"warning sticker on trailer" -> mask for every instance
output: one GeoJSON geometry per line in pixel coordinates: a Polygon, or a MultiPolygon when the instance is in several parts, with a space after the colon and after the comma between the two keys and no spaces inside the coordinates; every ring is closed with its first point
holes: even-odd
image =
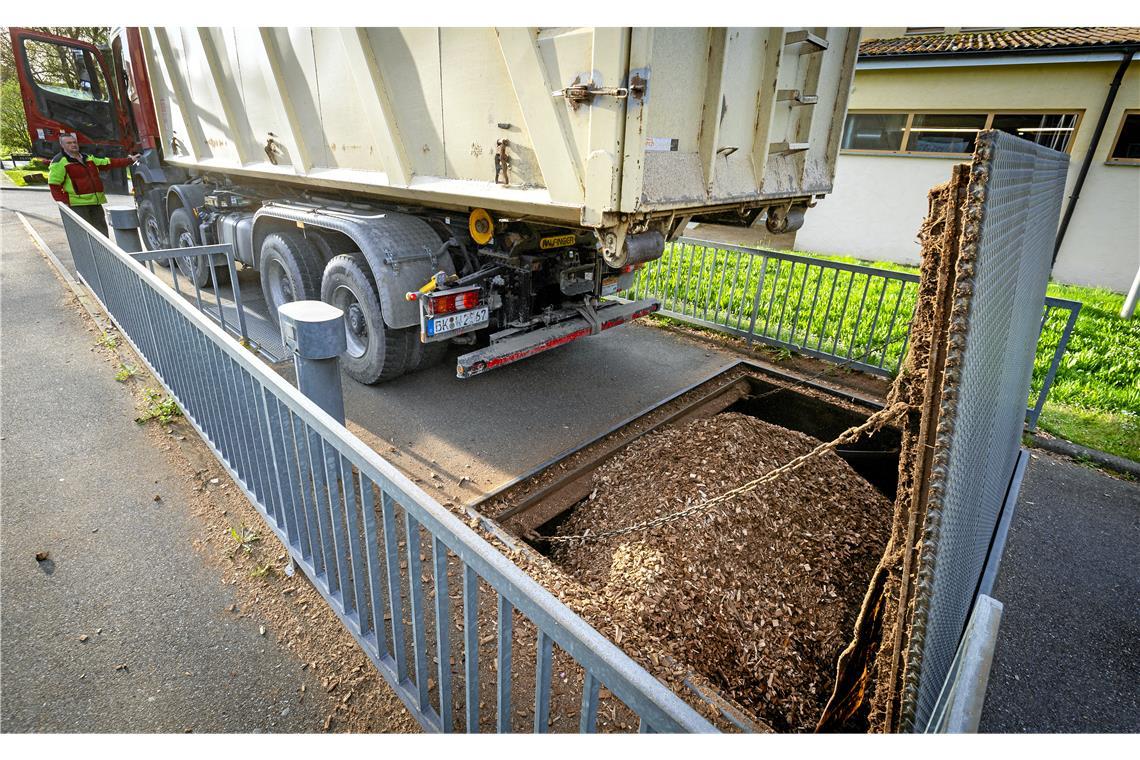
{"type": "Polygon", "coordinates": [[[648,152],[676,152],[679,148],[679,138],[650,137],[646,139],[645,150],[648,152]]]}

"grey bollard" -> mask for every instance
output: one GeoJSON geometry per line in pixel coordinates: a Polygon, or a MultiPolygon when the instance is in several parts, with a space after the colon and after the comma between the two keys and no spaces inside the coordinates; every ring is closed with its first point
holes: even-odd
{"type": "Polygon", "coordinates": [[[134,207],[126,206],[107,206],[114,241],[119,248],[128,253],[136,253],[143,250],[138,230],[138,220],[137,211],[134,207]]]}
{"type": "Polygon", "coordinates": [[[278,311],[280,328],[284,346],[293,353],[298,387],[303,394],[343,425],[345,416],[338,357],[347,347],[343,310],[321,301],[304,300],[283,304],[278,311]]]}

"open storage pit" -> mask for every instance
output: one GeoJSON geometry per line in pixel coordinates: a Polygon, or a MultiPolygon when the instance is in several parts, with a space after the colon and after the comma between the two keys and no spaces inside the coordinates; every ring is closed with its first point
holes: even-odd
{"type": "MultiPolygon", "coordinates": [[[[781,596],[782,630],[765,629],[753,638],[770,640],[768,652],[757,652],[752,668],[773,666],[769,653],[794,663],[781,670],[774,688],[771,674],[754,689],[742,682],[742,652],[709,640],[709,650],[700,653],[700,630],[684,642],[668,633],[671,622],[637,631],[639,615],[656,620],[681,616],[679,597],[646,593],[644,555],[656,553],[655,542],[672,542],[660,555],[679,563],[675,544],[695,538],[713,517],[704,514],[685,519],[671,536],[656,529],[598,544],[562,543],[552,552],[544,536],[578,532],[587,527],[578,517],[597,505],[589,499],[609,487],[598,478],[623,479],[612,469],[668,440],[667,447],[686,449],[688,435],[717,437],[725,424],[739,436],[761,435],[771,442],[764,459],[736,472],[724,472],[718,485],[705,486],[708,496],[730,489],[864,422],[880,406],[876,402],[741,362],[566,456],[555,460],[477,507],[547,556],[558,572],[541,574],[548,586],[557,583],[560,576],[600,597],[578,610],[596,625],[619,627],[616,638],[626,651],[658,674],[677,665],[694,675],[685,685],[700,684],[703,699],[714,704],[739,727],[755,730],[812,730],[830,691],[836,658],[849,638],[868,581],[885,545],[897,483],[899,432],[890,427],[841,447],[839,457],[818,461],[767,487],[769,497],[788,487],[800,494],[795,516],[781,516],[778,505],[772,511],[777,520],[802,528],[805,511],[822,536],[829,533],[830,507],[813,507],[803,494],[830,477],[831,503],[849,496],[835,494],[835,481],[852,483],[850,503],[875,504],[864,508],[874,529],[861,525],[862,538],[851,541],[846,519],[836,519],[836,539],[785,542],[778,536],[764,573],[753,585],[742,572],[732,581],[739,590],[744,575],[744,596],[724,601],[701,591],[689,615],[731,615],[754,634],[770,611],[748,599],[749,591],[781,596]],[[804,577],[821,575],[832,596],[810,611],[819,576],[798,590],[791,555],[803,556],[812,568],[804,577]],[[605,583],[611,563],[644,578],[630,585],[605,583]],[[652,610],[654,595],[666,608],[652,610]],[[656,667],[664,659],[670,666],[656,667]]],[[[717,563],[697,561],[683,571],[666,566],[674,587],[686,585],[717,563]]],[[[655,513],[646,503],[658,500],[659,493],[646,493],[646,501],[629,510],[640,519],[655,513]]],[[[636,522],[621,514],[606,515],[606,529],[636,522]]],[[[724,619],[705,623],[726,638],[724,619]]],[[[722,587],[710,570],[704,589],[722,587]]]]}
{"type": "MultiPolygon", "coordinates": [[[[546,463],[470,506],[518,536],[550,535],[567,512],[591,494],[593,471],[634,441],[665,426],[674,426],[727,411],[737,412],[826,441],[859,424],[883,406],[879,401],[764,367],[742,360],[625,422],[601,436],[546,463]]],[[[896,497],[900,432],[887,427],[875,435],[842,447],[837,454],[890,501],[896,497]]],[[[545,554],[545,544],[530,542],[545,554]]]]}

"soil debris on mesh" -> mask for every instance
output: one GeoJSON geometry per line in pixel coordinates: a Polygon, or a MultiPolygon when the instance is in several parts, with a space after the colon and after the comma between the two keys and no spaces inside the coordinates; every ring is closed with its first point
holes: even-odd
{"type": "MultiPolygon", "coordinates": [[[[694,516],[624,536],[555,544],[551,557],[569,575],[603,599],[614,628],[622,630],[622,648],[639,660],[655,660],[654,652],[664,652],[778,731],[812,731],[831,690],[836,659],[849,638],[867,583],[888,540],[892,504],[831,451],[809,465],[694,516]]],[[[735,488],[818,446],[817,439],[743,414],[725,413],[656,432],[634,443],[595,472],[593,493],[558,526],[557,535],[596,534],[664,515],[735,488]]]]}

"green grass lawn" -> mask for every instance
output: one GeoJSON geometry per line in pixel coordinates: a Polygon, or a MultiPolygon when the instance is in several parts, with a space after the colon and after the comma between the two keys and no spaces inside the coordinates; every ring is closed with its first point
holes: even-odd
{"type": "Polygon", "coordinates": [[[19,186],[27,186],[28,184],[24,179],[26,175],[37,174],[43,176],[43,182],[38,184],[45,186],[47,185],[47,171],[27,171],[23,169],[10,170],[4,170],[5,174],[15,182],[19,186]]]}
{"type": "MultiPolygon", "coordinates": [[[[754,334],[801,348],[813,349],[851,361],[896,371],[906,349],[907,329],[917,293],[916,283],[884,279],[868,269],[917,273],[917,268],[882,262],[867,262],[848,257],[812,254],[788,260],[770,259],[763,271],[759,260],[729,250],[672,245],[660,260],[640,270],[630,297],[656,297],[664,307],[698,322],[748,332],[754,303],[758,305],[754,334]],[[822,270],[799,259],[825,259],[859,267],[852,271],[822,270]]],[[[1140,462],[1140,317],[1128,321],[1119,317],[1124,296],[1107,290],[1049,283],[1047,294],[1084,303],[1038,424],[1041,429],[1087,446],[1140,462]]],[[[1038,346],[1030,397],[1035,402],[1068,316],[1065,310],[1053,310],[1044,326],[1038,346]]]]}
{"type": "MultiPolygon", "coordinates": [[[[1120,317],[1124,296],[1107,290],[1049,283],[1048,295],[1082,301],[1083,306],[1039,422],[1042,429],[1072,441],[1140,462],[1140,316],[1127,320],[1120,317]]],[[[1046,353],[1050,356],[1064,326],[1064,315],[1054,314],[1045,325],[1034,371],[1034,393],[1048,368],[1046,353]]]]}

